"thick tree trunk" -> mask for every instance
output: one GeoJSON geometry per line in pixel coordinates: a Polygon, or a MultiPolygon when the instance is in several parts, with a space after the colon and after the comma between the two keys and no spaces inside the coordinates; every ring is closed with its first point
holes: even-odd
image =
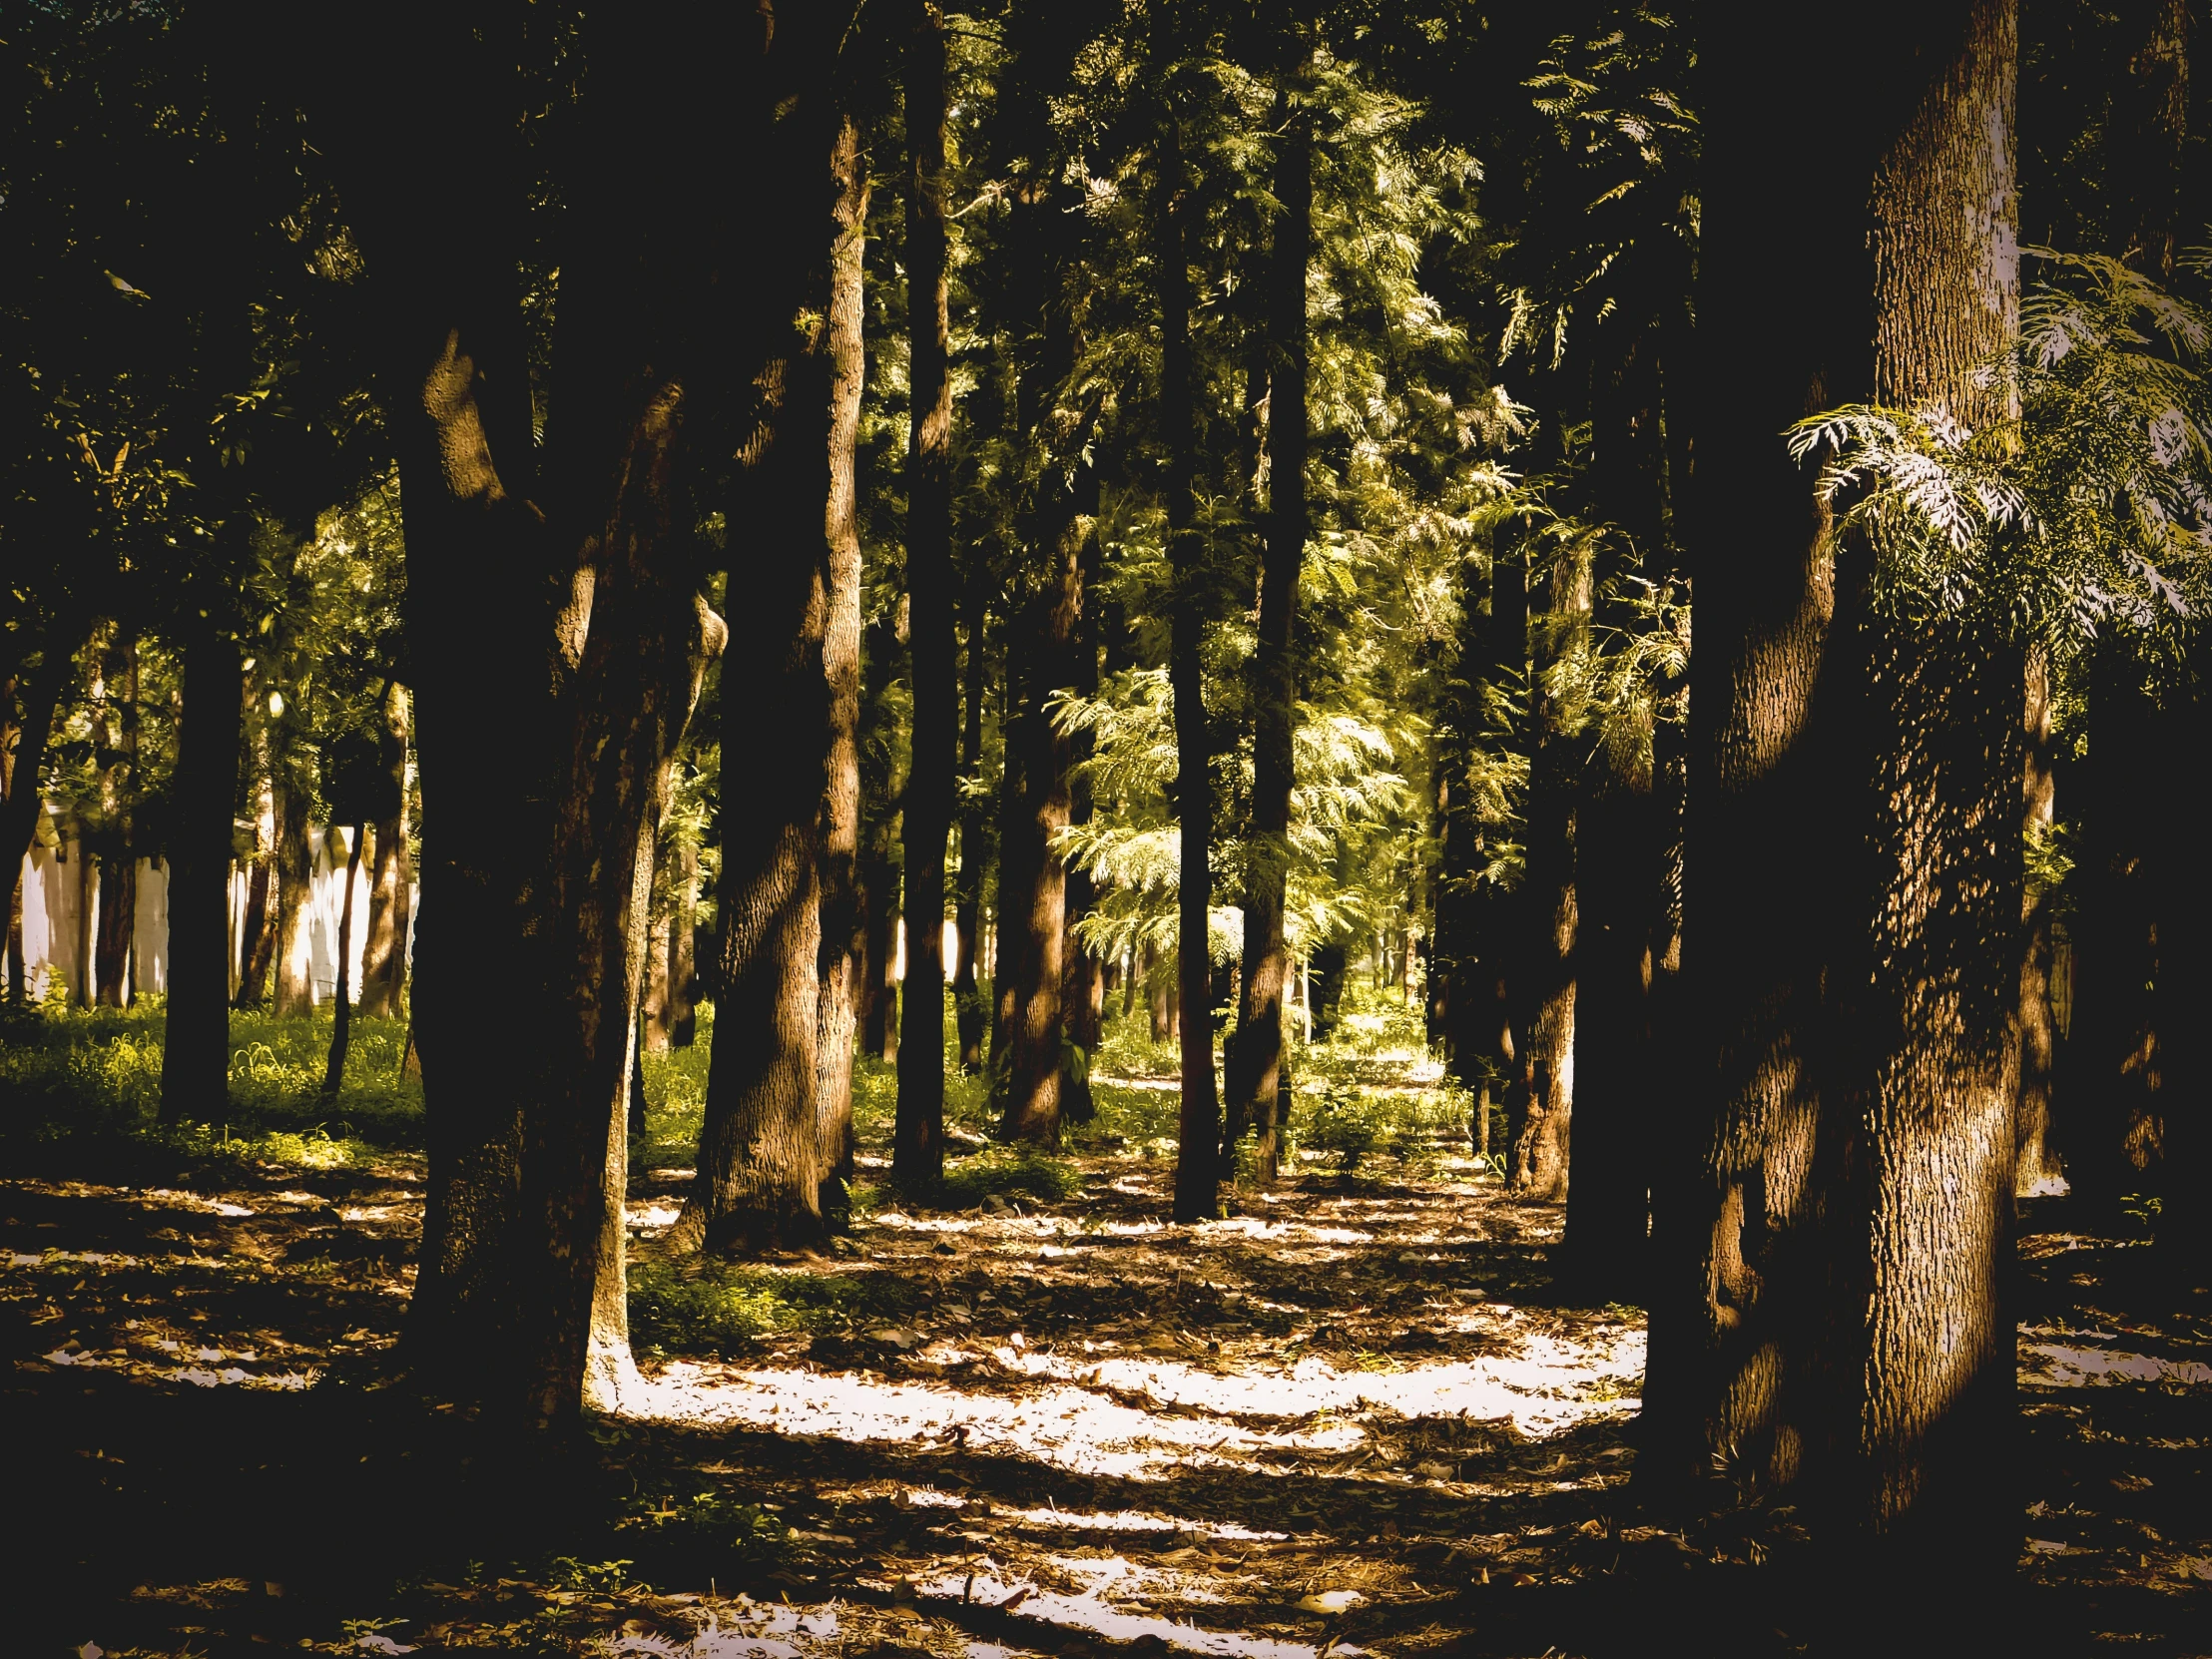
{"type": "Polygon", "coordinates": [[[310,796],[296,762],[284,765],[276,790],[276,843],[274,856],[276,897],[275,933],[276,1013],[281,1017],[305,1017],[312,1013],[310,902],[314,855],[309,822],[310,796]]]}
{"type": "MultiPolygon", "coordinates": [[[[129,1005],[129,970],[135,922],[136,854],[127,837],[114,841],[100,860],[100,894],[97,947],[97,1002],[103,1006],[121,1008],[129,1005]]],[[[228,1001],[230,982],[227,959],[225,986],[228,1001]]]]}
{"type": "Polygon", "coordinates": [[[213,1121],[228,1104],[230,969],[229,879],[240,757],[240,651],[219,620],[202,619],[185,640],[185,704],[175,780],[169,848],[170,977],[159,1111],[164,1122],[213,1121]]]}
{"type": "Polygon", "coordinates": [[[326,1107],[334,1105],[338,1098],[348,1053],[352,1005],[350,967],[355,905],[355,892],[368,827],[364,821],[353,827],[345,869],[345,885],[341,902],[333,1006],[333,1035],[327,1054],[325,1074],[320,1093],[320,1103],[326,1107]]]}
{"type": "Polygon", "coordinates": [[[830,368],[828,496],[825,531],[828,548],[828,615],[824,654],[829,710],[829,744],[822,812],[822,910],[820,1020],[817,1044],[817,1097],[827,1209],[841,1210],[856,1151],[851,1092],[855,977],[860,927],[857,869],[861,808],[857,747],[860,696],[861,556],[856,504],[855,446],[865,371],[863,262],[868,192],[866,161],[855,120],[848,112],[840,120],[832,151],[836,198],[827,344],[830,368]]]}
{"type": "Polygon", "coordinates": [[[1022,708],[1009,733],[1009,777],[1017,776],[1011,752],[1018,747],[1021,794],[1002,840],[999,909],[1004,961],[993,984],[1009,1014],[1001,1085],[1004,1101],[1001,1132],[1006,1138],[1052,1147],[1061,1137],[1067,873],[1053,842],[1070,822],[1072,744],[1048,713],[1049,700],[1069,682],[1074,640],[1082,606],[1082,530],[1066,502],[1051,514],[1056,533],[1047,583],[1022,625],[1028,638],[1022,708]]]}
{"type": "Polygon", "coordinates": [[[1312,139],[1306,116],[1294,112],[1277,162],[1278,213],[1270,262],[1269,511],[1262,565],[1254,681],[1255,734],[1252,832],[1245,875],[1243,972],[1224,1150],[1224,1175],[1234,1175],[1234,1144],[1248,1126],[1256,1133],[1255,1176],[1264,1187],[1275,1180],[1283,1105],[1283,1003],[1289,961],[1285,929],[1291,797],[1294,785],[1295,667],[1291,653],[1300,573],[1309,526],[1306,494],[1308,337],[1306,281],[1312,235],[1312,139]]]}
{"type": "Polygon", "coordinates": [[[949,450],[951,402],[947,261],[946,35],[943,14],[936,0],[917,0],[906,47],[905,119],[909,166],[906,254],[911,401],[908,460],[907,563],[912,701],[911,767],[905,796],[903,865],[906,962],[901,1012],[893,1169],[896,1179],[912,1187],[932,1187],[942,1175],[944,1078],[942,921],[945,907],[945,856],[952,813],[957,721],[949,450]]]}
{"type": "Polygon", "coordinates": [[[773,292],[785,316],[803,310],[817,321],[776,367],[777,401],[763,416],[745,509],[768,551],[752,564],[734,650],[723,674],[724,754],[749,756],[749,810],[723,816],[722,966],[698,1181],[672,1236],[673,1247],[730,1253],[810,1246],[823,1236],[822,1191],[826,1174],[821,1113],[823,811],[831,750],[830,689],[824,650],[830,625],[831,361],[829,321],[832,258],[850,221],[840,222],[838,168],[844,129],[826,92],[795,105],[779,164],[794,176],[778,209],[791,217],[766,228],[792,241],[795,277],[773,292]],[[777,722],[764,728],[761,710],[777,710],[777,722]]]}
{"type": "Polygon", "coordinates": [[[2012,127],[2016,34],[2011,0],[1963,0],[1936,13],[1897,11],[1844,47],[1808,18],[1802,41],[1779,28],[1707,65],[1722,98],[1709,117],[1706,155],[1733,157],[1709,183],[1702,251],[1708,384],[1699,464],[1710,562],[1699,584],[1702,673],[1687,942],[1719,1079],[1711,1113],[1685,1126],[1697,1167],[1660,1184],[1664,1288],[1655,1305],[1645,1461],[1660,1480],[1726,1470],[1755,1489],[1790,1491],[1828,1539],[1840,1600],[1829,1611],[1861,1641],[1946,1641],[1959,1632],[1930,1606],[1977,1610],[1987,1589],[1961,1595],[1960,1572],[2010,1568],[2020,1512],[2006,1475],[2015,1346],[1999,1290],[2008,1271],[2017,1052],[2021,663],[1990,616],[1934,618],[1866,603],[1865,550],[1849,547],[1840,580],[1832,540],[1772,434],[1795,415],[1861,396],[1914,406],[1940,398],[1972,425],[1987,417],[1972,370],[2002,347],[2016,319],[2012,127]],[[1871,202],[1870,262],[1848,226],[1779,223],[1765,194],[1757,145],[1832,84],[1863,98],[1863,137],[1808,164],[1807,200],[1871,202]],[[1883,1550],[1880,1601],[1850,1540],[1883,1550]]]}
{"type": "Polygon", "coordinates": [[[1177,118],[1172,107],[1163,107],[1156,229],[1159,247],[1162,358],[1159,428],[1169,465],[1166,495],[1168,556],[1173,572],[1169,667],[1174,703],[1178,771],[1173,802],[1180,830],[1178,952],[1181,1015],[1181,1095],[1173,1215],[1181,1223],[1217,1215],[1221,1119],[1216,1088],[1209,941],[1214,808],[1202,654],[1206,618],[1202,590],[1205,541],[1196,527],[1195,450],[1184,169],[1177,118]]]}
{"type": "Polygon", "coordinates": [[[953,897],[958,956],[952,981],[959,1066],[964,1074],[974,1075],[982,1069],[987,1006],[977,981],[982,899],[989,866],[995,861],[996,845],[987,793],[980,787],[983,743],[983,702],[988,693],[987,592],[979,575],[967,583],[965,677],[959,771],[967,787],[962,793],[959,820],[960,864],[953,897]]]}
{"type": "Polygon", "coordinates": [[[402,1009],[412,882],[411,862],[407,845],[406,779],[408,702],[406,690],[395,681],[387,683],[382,701],[378,737],[378,756],[384,812],[374,823],[372,868],[358,1012],[367,1017],[398,1017],[402,1009]]]}

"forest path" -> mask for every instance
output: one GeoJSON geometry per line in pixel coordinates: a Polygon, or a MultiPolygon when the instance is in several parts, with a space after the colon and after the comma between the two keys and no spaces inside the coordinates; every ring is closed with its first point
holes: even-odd
{"type": "MultiPolygon", "coordinates": [[[[1686,1537],[1638,1524],[1625,1483],[1643,1340],[1635,1311],[1557,1306],[1543,1264],[1561,1212],[1518,1203],[1491,1183],[1402,1170],[1369,1177],[1313,1166],[1215,1224],[1166,1226],[1166,1166],[1131,1157],[1076,1157],[1083,1190],[1057,1203],[996,1200],[961,1213],[890,1210],[864,1217],[833,1251],[731,1270],[739,1290],[804,1316],[712,1353],[649,1355],[622,1413],[598,1420],[585,1464],[567,1466],[559,1502],[468,1469],[465,1437],[387,1388],[419,1222],[420,1163],[401,1153],[371,1167],[147,1166],[100,1180],[0,1181],[0,1341],[7,1348],[4,1487],[35,1496],[38,1536],[6,1563],[33,1635],[119,1654],[255,1652],[266,1638],[357,1653],[369,1619],[420,1650],[566,1651],[584,1643],[741,1659],[1167,1650],[1299,1659],[1352,1649],[1512,1654],[1641,1652],[1671,1607],[1741,1605],[1748,1651],[1797,1651],[1764,1615],[1749,1561],[1790,1544],[1788,1516],[1752,1513],[1686,1537]]],[[[2136,1653],[2198,1653],[2211,1590],[2212,1298],[2165,1286],[2138,1242],[2069,1231],[2062,1205],[2033,1205],[2022,1247],[2023,1608],[2067,1643],[2124,1637],[2136,1653]]],[[[685,1282],[657,1253],[679,1181],[645,1178],[632,1204],[642,1281],[685,1282]]]]}

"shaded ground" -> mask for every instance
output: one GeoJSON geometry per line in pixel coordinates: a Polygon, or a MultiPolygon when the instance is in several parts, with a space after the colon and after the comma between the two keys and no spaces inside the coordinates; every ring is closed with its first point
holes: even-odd
{"type": "MultiPolygon", "coordinates": [[[[1075,1159],[1083,1190],[1055,1202],[993,1197],[965,1214],[865,1214],[835,1253],[700,1280],[655,1260],[682,1183],[672,1171],[643,1177],[632,1206],[652,1353],[639,1391],[571,1462],[547,1472],[483,1462],[451,1417],[422,1417],[390,1382],[420,1202],[420,1166],[398,1154],[346,1169],[232,1163],[136,1171],[130,1185],[23,1179],[0,1183],[0,1365],[18,1637],[32,1650],[210,1654],[303,1644],[327,1651],[683,1651],[764,1659],[904,1649],[949,1655],[1137,1646],[1306,1659],[1323,1652],[1634,1653],[1676,1650],[1684,1618],[1706,1652],[1800,1652],[1817,1635],[1766,1605],[1774,1574],[1747,1567],[1776,1540],[1727,1529],[1681,1538],[1638,1523],[1624,1488],[1643,1356],[1639,1314],[1553,1306],[1542,1259],[1561,1216],[1449,1171],[1362,1180],[1314,1167],[1217,1225],[1164,1227],[1166,1166],[1126,1156],[1075,1159]]],[[[2205,1448],[2212,1420],[2212,1296],[2177,1318],[2138,1244],[2066,1233],[2061,1215],[2033,1215],[2023,1249],[2028,1536],[2018,1590],[2043,1652],[2204,1653],[2212,1545],[2205,1448]]]]}

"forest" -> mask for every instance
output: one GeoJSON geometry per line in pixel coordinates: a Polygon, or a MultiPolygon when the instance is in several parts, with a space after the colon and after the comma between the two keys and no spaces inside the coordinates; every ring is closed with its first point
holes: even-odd
{"type": "Polygon", "coordinates": [[[26,1653],[471,1652],[746,1659],[1715,1654],[2212,1653],[2212,869],[2191,783],[2212,742],[2212,76],[2190,74],[2207,0],[1873,0],[1846,13],[1591,0],[459,0],[307,15],[252,0],[18,0],[0,12],[0,858],[12,872],[0,1014],[0,1471],[19,1530],[0,1571],[26,1653]]]}

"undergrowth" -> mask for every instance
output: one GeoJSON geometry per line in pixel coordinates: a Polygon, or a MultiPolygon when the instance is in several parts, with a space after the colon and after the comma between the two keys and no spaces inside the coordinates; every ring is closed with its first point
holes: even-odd
{"type": "Polygon", "coordinates": [[[642,1358],[674,1354],[740,1355],[754,1339],[779,1334],[843,1332],[870,1321],[895,1318],[912,1304],[909,1288],[882,1275],[842,1276],[734,1264],[710,1258],[665,1259],[649,1257],[632,1261],[629,1268],[629,1313],[633,1345],[642,1358]]]}

